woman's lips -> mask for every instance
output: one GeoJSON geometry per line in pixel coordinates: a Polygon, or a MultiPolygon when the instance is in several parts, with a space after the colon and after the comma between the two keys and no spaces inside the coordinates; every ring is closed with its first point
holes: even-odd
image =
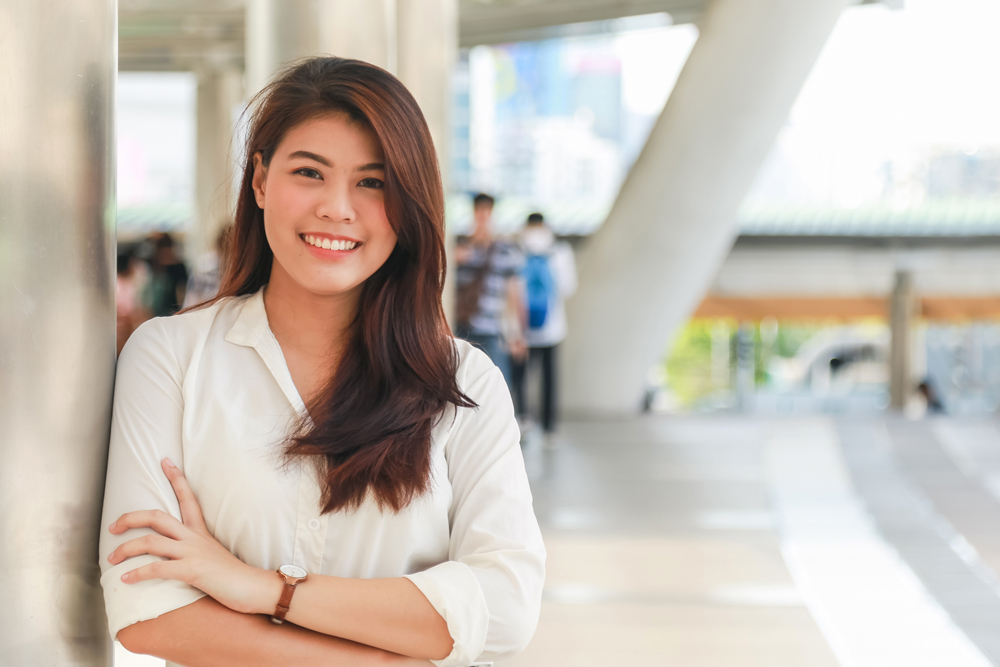
{"type": "Polygon", "coordinates": [[[343,258],[348,256],[359,250],[363,243],[352,239],[340,238],[306,234],[299,234],[300,239],[306,246],[309,252],[318,257],[325,259],[332,259],[343,258]],[[327,244],[331,247],[322,247],[327,244]]]}
{"type": "Polygon", "coordinates": [[[299,235],[306,244],[319,249],[347,251],[355,249],[363,243],[351,238],[316,234],[304,233],[299,235]]]}

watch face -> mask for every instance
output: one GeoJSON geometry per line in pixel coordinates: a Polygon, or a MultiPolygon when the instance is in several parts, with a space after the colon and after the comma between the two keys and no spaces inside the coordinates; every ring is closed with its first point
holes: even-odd
{"type": "Polygon", "coordinates": [[[299,579],[307,577],[307,572],[301,567],[294,565],[283,565],[278,569],[281,573],[287,576],[299,579]]]}

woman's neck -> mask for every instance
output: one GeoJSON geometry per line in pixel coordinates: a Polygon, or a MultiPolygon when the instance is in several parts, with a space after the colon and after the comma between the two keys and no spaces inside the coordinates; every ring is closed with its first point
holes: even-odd
{"type": "Polygon", "coordinates": [[[320,359],[327,359],[336,364],[344,347],[349,327],[355,316],[360,288],[338,295],[321,295],[310,292],[294,281],[276,262],[264,294],[264,303],[269,325],[273,334],[285,352],[320,359]]]}

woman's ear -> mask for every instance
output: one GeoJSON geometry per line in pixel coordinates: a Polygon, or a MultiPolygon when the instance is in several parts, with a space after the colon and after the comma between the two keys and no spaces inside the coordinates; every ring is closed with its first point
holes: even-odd
{"type": "Polygon", "coordinates": [[[265,188],[267,169],[263,164],[262,157],[262,153],[258,151],[253,155],[253,170],[252,185],[254,192],[256,202],[259,208],[264,209],[265,199],[265,188]]]}

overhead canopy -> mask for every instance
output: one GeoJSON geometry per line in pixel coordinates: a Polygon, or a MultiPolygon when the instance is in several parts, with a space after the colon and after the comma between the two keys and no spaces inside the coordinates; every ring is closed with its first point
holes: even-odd
{"type": "MultiPolygon", "coordinates": [[[[119,0],[119,70],[124,71],[189,71],[206,62],[216,66],[244,67],[245,0],[119,0]]],[[[538,39],[569,34],[584,34],[607,30],[600,22],[626,17],[668,13],[673,23],[693,22],[701,15],[707,0],[540,0],[526,3],[515,0],[459,0],[459,45],[463,47],[538,39]]]]}

